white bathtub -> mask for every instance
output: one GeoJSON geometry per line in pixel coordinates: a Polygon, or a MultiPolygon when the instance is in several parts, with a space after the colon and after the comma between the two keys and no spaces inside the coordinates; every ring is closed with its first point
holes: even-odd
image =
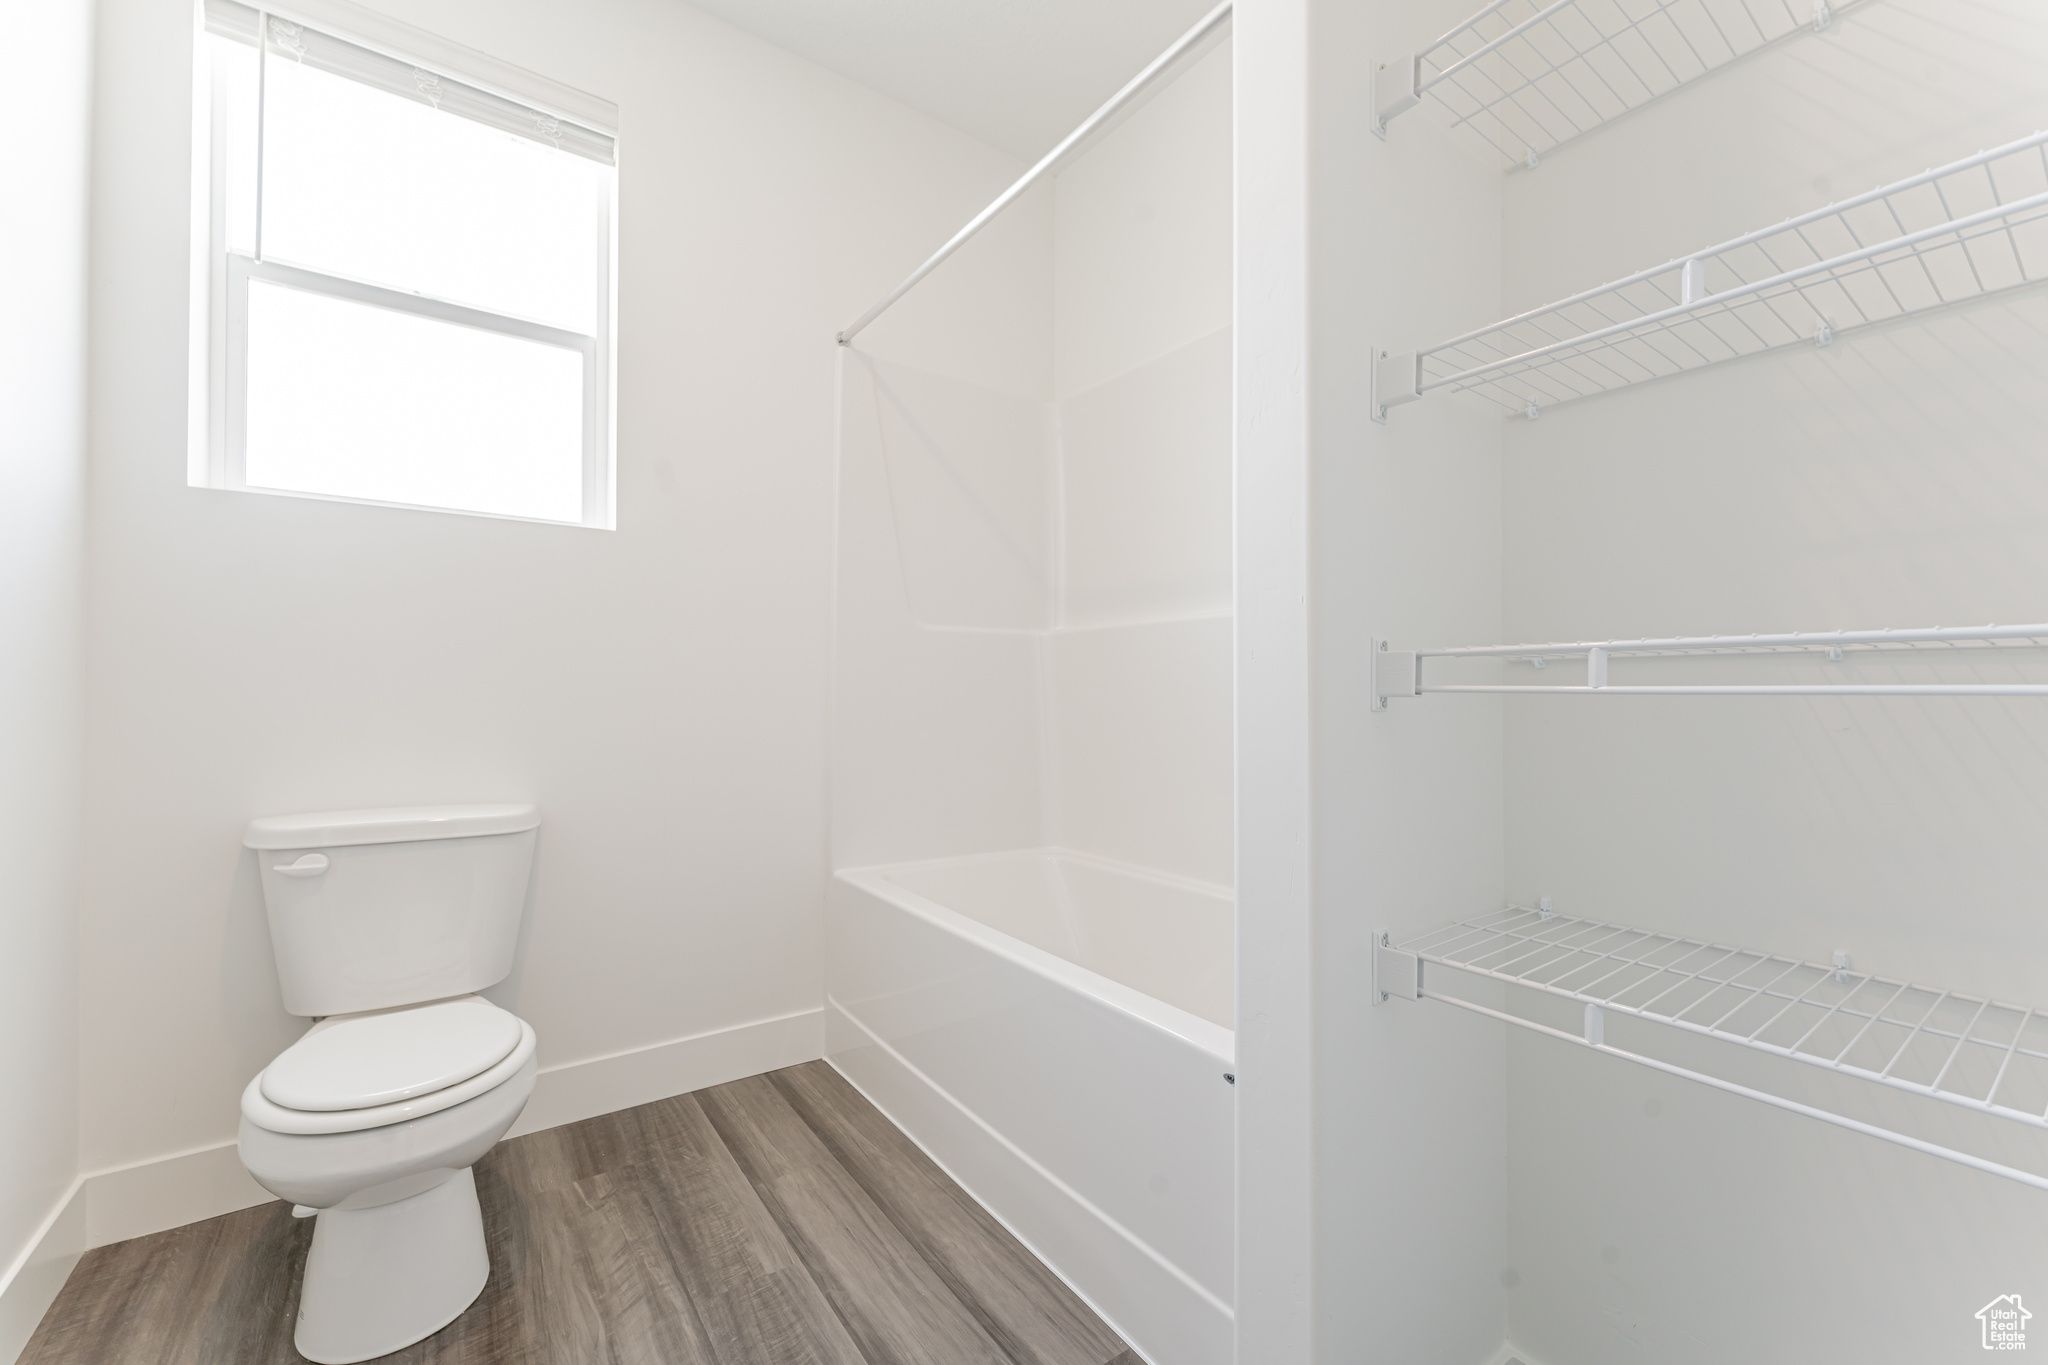
{"type": "Polygon", "coordinates": [[[1058,850],[1031,850],[941,861],[843,870],[835,876],[828,913],[828,1056],[830,1061],[1069,1283],[1153,1365],[1227,1365],[1231,1358],[1233,1102],[1233,907],[1228,890],[1058,850]]]}

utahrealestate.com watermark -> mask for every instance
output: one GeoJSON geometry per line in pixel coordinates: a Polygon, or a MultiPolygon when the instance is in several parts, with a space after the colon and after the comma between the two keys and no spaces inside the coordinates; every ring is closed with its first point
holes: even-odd
{"type": "Polygon", "coordinates": [[[2026,1347],[2026,1323],[2033,1315],[2023,1307],[2019,1294],[2002,1295],[1988,1304],[1975,1315],[1982,1325],[1982,1344],[1984,1349],[1996,1351],[2024,1351],[2026,1347]]]}

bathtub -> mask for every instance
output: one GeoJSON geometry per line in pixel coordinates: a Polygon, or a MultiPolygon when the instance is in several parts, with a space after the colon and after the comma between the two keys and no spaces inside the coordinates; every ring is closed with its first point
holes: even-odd
{"type": "Polygon", "coordinates": [[[928,862],[846,869],[835,874],[828,905],[827,1054],[829,1061],[1078,1292],[1152,1365],[1228,1365],[1232,1352],[1233,1206],[1233,907],[1229,890],[1060,850],[1031,850],[928,862]]]}

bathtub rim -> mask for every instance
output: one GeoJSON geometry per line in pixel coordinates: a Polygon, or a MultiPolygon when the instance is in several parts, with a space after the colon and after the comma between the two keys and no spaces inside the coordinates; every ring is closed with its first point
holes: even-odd
{"type": "Polygon", "coordinates": [[[966,864],[1022,855],[1066,858],[1098,869],[1186,891],[1233,899],[1225,888],[1183,877],[1157,874],[1135,866],[1053,845],[1029,847],[837,869],[833,877],[992,953],[1006,961],[1065,988],[1097,1000],[1118,1013],[1194,1047],[1228,1067],[1235,1067],[1235,1032],[1017,938],[891,880],[891,873],[966,864]]]}

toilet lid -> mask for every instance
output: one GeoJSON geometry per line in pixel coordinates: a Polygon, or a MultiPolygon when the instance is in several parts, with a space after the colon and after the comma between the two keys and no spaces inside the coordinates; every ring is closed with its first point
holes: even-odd
{"type": "Polygon", "coordinates": [[[484,1072],[508,1056],[522,1039],[517,1017],[473,995],[444,1002],[324,1019],[273,1061],[260,1078],[261,1094],[277,1106],[304,1111],[339,1111],[369,1108],[447,1089],[484,1072]]]}

